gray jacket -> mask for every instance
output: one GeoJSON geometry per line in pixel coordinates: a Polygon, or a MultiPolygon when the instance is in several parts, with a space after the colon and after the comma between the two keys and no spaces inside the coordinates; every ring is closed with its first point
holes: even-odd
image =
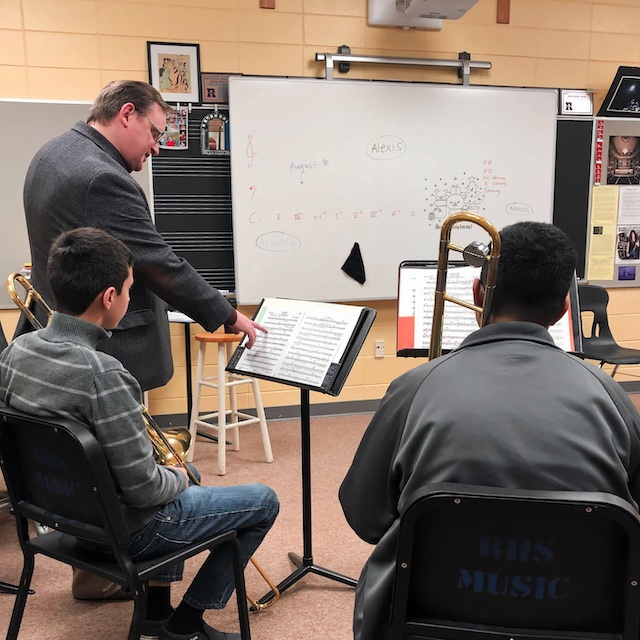
{"type": "Polygon", "coordinates": [[[510,488],[609,492],[638,505],[640,498],[640,416],[622,388],[603,371],[557,348],[548,332],[539,325],[523,322],[491,324],[471,334],[456,351],[405,373],[393,382],[365,433],[338,495],[349,524],[361,538],[376,546],[364,568],[357,588],[354,627],[355,640],[384,640],[390,620],[391,590],[395,560],[399,508],[417,489],[433,483],[454,482],[510,488]]]}
{"type": "MultiPolygon", "coordinates": [[[[173,373],[166,303],[193,318],[208,331],[213,331],[228,320],[233,311],[228,301],[212,287],[183,259],[178,257],[160,235],[154,226],[143,190],[131,176],[116,148],[90,125],[80,122],[67,132],[44,145],[34,157],[27,174],[24,189],[24,204],[32,261],[32,283],[50,305],[55,306],[46,277],[46,263],[49,249],[54,239],[62,232],[81,226],[99,227],[123,241],[134,255],[134,279],[129,310],[114,332],[111,340],[99,342],[98,348],[117,357],[136,378],[144,390],[162,386],[171,378],[173,373]]],[[[24,331],[24,321],[18,332],[24,331]]]]}

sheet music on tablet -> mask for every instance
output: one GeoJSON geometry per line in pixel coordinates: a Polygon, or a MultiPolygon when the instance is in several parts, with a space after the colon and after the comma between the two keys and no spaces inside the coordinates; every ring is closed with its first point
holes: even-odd
{"type": "MultiPolygon", "coordinates": [[[[400,264],[399,275],[397,335],[397,356],[427,357],[430,344],[437,270],[437,263],[433,261],[406,261],[400,264]]],[[[442,343],[443,353],[457,348],[468,335],[478,329],[475,313],[471,310],[453,303],[445,302],[442,343]]],[[[571,308],[559,322],[549,328],[549,332],[557,345],[566,351],[577,353],[582,351],[577,294],[577,282],[575,276],[571,288],[571,308]]],[[[462,300],[473,303],[472,286],[473,280],[480,275],[480,269],[458,262],[450,264],[447,274],[447,293],[462,300]]]]}

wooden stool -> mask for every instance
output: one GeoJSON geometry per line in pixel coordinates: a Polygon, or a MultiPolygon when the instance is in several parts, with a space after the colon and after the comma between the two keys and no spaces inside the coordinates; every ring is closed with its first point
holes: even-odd
{"type": "Polygon", "coordinates": [[[232,447],[235,451],[239,450],[239,426],[259,423],[261,431],[266,461],[270,463],[273,458],[267,424],[258,381],[254,378],[240,376],[226,372],[225,368],[231,353],[230,347],[239,342],[243,336],[238,334],[216,333],[200,333],[195,335],[195,340],[200,343],[197,366],[195,390],[189,428],[193,439],[187,459],[190,463],[193,459],[196,435],[199,427],[209,427],[217,430],[219,475],[226,474],[226,450],[227,430],[229,433],[232,447]],[[237,410],[236,387],[243,384],[252,385],[257,417],[237,410]],[[203,387],[213,388],[218,390],[218,411],[199,416],[199,406],[203,387]],[[203,376],[206,350],[208,343],[218,344],[217,375],[207,377],[203,376]],[[229,389],[230,409],[226,409],[226,389],[229,389]]]}

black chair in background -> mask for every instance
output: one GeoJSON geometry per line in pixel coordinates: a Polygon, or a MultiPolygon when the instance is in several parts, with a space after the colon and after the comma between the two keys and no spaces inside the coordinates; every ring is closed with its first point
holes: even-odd
{"type": "Polygon", "coordinates": [[[88,429],[79,423],[37,418],[0,406],[0,458],[17,524],[18,535],[24,558],[22,574],[6,640],[15,640],[18,636],[37,554],[42,554],[69,565],[81,568],[127,587],[133,594],[134,609],[128,636],[129,640],[138,640],[146,609],[148,581],[154,574],[179,561],[226,543],[231,547],[242,640],[250,640],[250,634],[241,550],[235,530],[190,545],[179,551],[147,561],[134,562],[126,550],[129,533],[115,486],[99,443],[88,429]],[[111,547],[116,560],[109,560],[87,552],[77,542],[76,537],[103,543],[111,547]],[[35,537],[29,537],[28,518],[49,527],[51,532],[35,537]]]}
{"type": "Polygon", "coordinates": [[[582,320],[583,346],[583,354],[585,358],[599,361],[600,369],[605,363],[615,365],[610,376],[614,377],[619,365],[635,365],[640,364],[640,349],[625,348],[619,345],[613,337],[608,321],[607,308],[609,300],[608,292],[603,288],[596,285],[583,284],[578,286],[580,311],[593,313],[593,318],[590,322],[582,320]]]}
{"type": "Polygon", "coordinates": [[[454,640],[555,640],[577,638],[584,640],[637,640],[640,617],[640,518],[632,505],[615,496],[603,493],[545,492],[513,490],[444,483],[426,487],[402,510],[392,612],[392,640],[427,638],[454,640]]]}

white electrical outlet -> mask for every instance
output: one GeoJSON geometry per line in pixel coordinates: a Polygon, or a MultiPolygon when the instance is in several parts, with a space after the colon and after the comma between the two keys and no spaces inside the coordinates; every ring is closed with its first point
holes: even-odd
{"type": "Polygon", "coordinates": [[[377,358],[383,358],[384,356],[384,340],[376,340],[374,344],[374,357],[377,358]]]}

